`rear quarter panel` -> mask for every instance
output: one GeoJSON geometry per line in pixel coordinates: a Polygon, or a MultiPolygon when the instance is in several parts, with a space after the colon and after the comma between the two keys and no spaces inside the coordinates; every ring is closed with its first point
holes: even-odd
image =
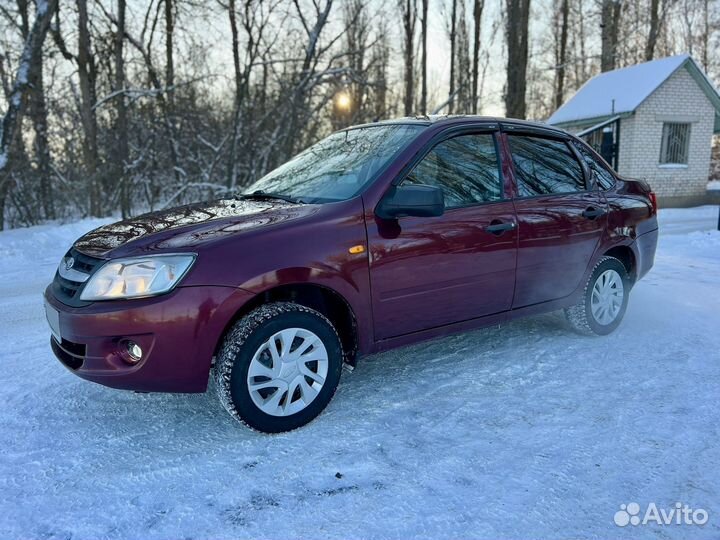
{"type": "Polygon", "coordinates": [[[603,244],[601,253],[605,252],[612,247],[622,245],[630,247],[635,258],[635,279],[641,279],[653,265],[658,235],[658,226],[657,215],[650,200],[648,187],[642,182],[625,179],[619,179],[614,188],[604,193],[607,199],[609,212],[606,238],[603,244]]]}

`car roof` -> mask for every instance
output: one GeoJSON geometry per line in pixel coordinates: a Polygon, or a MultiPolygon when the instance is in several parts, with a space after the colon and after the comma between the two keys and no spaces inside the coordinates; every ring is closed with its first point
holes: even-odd
{"type": "Polygon", "coordinates": [[[490,124],[497,124],[510,131],[524,129],[554,133],[567,137],[568,132],[560,128],[540,122],[508,118],[476,115],[423,115],[421,116],[405,117],[374,122],[351,126],[345,129],[352,129],[382,125],[403,125],[440,126],[446,125],[471,124],[485,125],[490,124]]]}

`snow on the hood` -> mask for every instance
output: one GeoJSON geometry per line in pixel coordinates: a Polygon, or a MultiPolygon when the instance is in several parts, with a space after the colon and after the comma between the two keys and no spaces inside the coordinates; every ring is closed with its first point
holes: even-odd
{"type": "Polygon", "coordinates": [[[560,314],[547,314],[360,359],[354,374],[344,374],[336,397],[319,419],[295,432],[268,437],[246,430],[225,412],[212,391],[204,395],[137,394],[113,390],[77,379],[58,363],[50,351],[41,295],[60,258],[78,235],[102,223],[96,220],[61,226],[50,225],[0,233],[0,403],[0,538],[94,539],[355,538],[391,539],[424,538],[720,538],[720,408],[720,232],[715,231],[718,207],[660,210],[661,233],[655,268],[633,288],[625,320],[612,336],[591,338],[571,333],[560,314]],[[666,525],[615,526],[612,516],[630,502],[671,510],[677,501],[706,511],[711,518],[705,526],[666,525]]]}

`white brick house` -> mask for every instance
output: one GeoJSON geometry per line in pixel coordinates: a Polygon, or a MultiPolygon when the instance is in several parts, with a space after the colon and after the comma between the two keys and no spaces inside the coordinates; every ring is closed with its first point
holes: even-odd
{"type": "Polygon", "coordinates": [[[571,99],[562,106],[548,119],[548,123],[566,129],[590,142],[621,175],[631,178],[642,178],[650,183],[664,206],[687,206],[711,202],[707,190],[713,133],[720,133],[720,96],[695,61],[687,53],[600,74],[585,83],[571,99]]]}

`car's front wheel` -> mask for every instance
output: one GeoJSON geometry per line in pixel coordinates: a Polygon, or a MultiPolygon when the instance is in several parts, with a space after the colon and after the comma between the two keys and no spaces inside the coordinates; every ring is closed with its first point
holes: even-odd
{"type": "Polygon", "coordinates": [[[340,340],[331,322],[319,312],[298,304],[287,302],[277,302],[260,306],[238,321],[226,336],[218,354],[214,371],[216,389],[225,408],[235,417],[256,430],[269,433],[288,431],[303,426],[319,415],[333,397],[340,378],[343,356],[340,340]]]}
{"type": "Polygon", "coordinates": [[[582,333],[588,334],[607,335],[616,329],[620,323],[626,311],[631,284],[626,268],[621,261],[613,257],[605,256],[596,265],[587,282],[582,299],[574,306],[565,310],[565,315],[571,326],[582,333]]]}

